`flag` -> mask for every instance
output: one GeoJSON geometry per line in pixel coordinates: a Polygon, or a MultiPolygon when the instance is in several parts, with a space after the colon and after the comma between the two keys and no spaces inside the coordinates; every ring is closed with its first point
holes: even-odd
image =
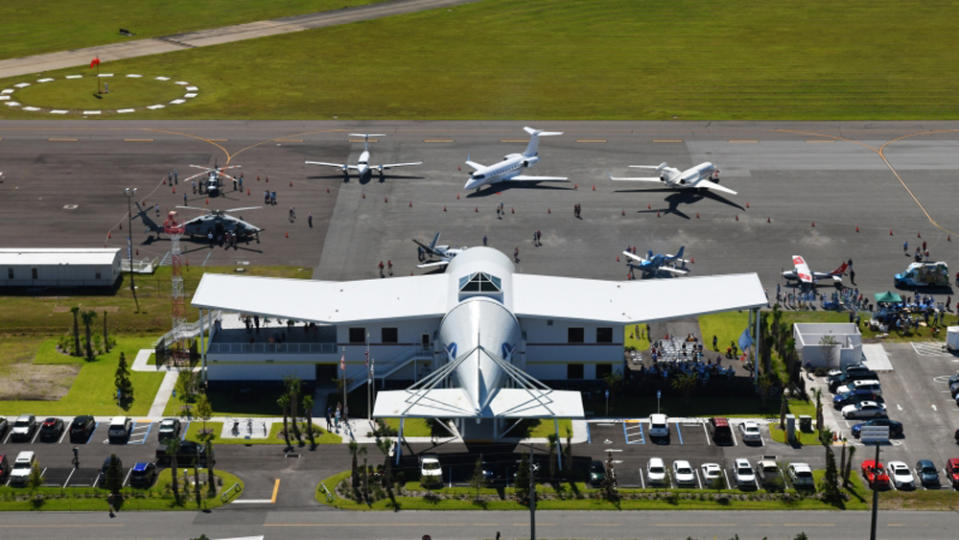
{"type": "Polygon", "coordinates": [[[749,330],[748,326],[743,332],[739,338],[738,343],[740,349],[745,350],[754,343],[749,330]]]}
{"type": "Polygon", "coordinates": [[[345,373],[346,368],[345,363],[345,354],[344,352],[341,356],[340,363],[340,369],[345,373]]]}
{"type": "Polygon", "coordinates": [[[100,59],[97,57],[95,57],[90,63],[90,68],[93,68],[99,65],[100,63],[100,59]]]}

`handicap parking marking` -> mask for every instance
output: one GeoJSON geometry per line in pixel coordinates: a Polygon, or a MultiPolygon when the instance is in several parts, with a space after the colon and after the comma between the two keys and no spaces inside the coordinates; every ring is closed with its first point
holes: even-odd
{"type": "Polygon", "coordinates": [[[680,427],[679,422],[674,422],[678,437],[679,437],[680,443],[682,445],[684,445],[684,443],[680,427]]]}
{"type": "Polygon", "coordinates": [[[623,428],[626,444],[645,444],[646,441],[642,424],[639,420],[623,420],[623,428]],[[638,440],[630,440],[630,431],[638,431],[638,440]],[[627,429],[627,424],[635,424],[628,428],[627,429]]]}
{"type": "Polygon", "coordinates": [[[134,426],[130,436],[126,444],[133,444],[142,445],[146,443],[154,423],[151,421],[137,421],[134,426]],[[146,424],[144,432],[143,424],[146,424]]]}
{"type": "Polygon", "coordinates": [[[181,429],[182,429],[181,441],[185,441],[191,421],[187,420],[185,425],[183,425],[181,429]]]}

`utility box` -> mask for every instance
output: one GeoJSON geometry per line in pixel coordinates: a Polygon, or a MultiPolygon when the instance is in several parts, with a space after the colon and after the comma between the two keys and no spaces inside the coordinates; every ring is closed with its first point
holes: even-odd
{"type": "Polygon", "coordinates": [[[955,352],[959,351],[959,326],[949,326],[947,329],[946,346],[949,351],[955,352]]]}
{"type": "Polygon", "coordinates": [[[787,414],[785,418],[786,420],[786,438],[787,442],[794,444],[798,441],[795,432],[796,428],[796,419],[794,414],[787,414]]]}
{"type": "Polygon", "coordinates": [[[801,432],[810,433],[813,431],[812,426],[812,417],[809,415],[799,415],[799,429],[801,432]]]}

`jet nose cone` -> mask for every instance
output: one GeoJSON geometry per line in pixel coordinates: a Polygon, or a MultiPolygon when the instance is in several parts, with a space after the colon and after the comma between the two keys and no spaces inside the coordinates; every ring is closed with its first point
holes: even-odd
{"type": "Polygon", "coordinates": [[[464,185],[464,189],[465,189],[469,190],[474,188],[476,184],[476,182],[471,176],[466,182],[464,185]]]}

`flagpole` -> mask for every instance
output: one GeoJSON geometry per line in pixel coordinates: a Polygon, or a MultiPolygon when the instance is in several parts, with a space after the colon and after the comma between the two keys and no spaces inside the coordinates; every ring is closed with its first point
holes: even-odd
{"type": "Polygon", "coordinates": [[[100,85],[100,62],[98,56],[97,57],[97,61],[96,65],[97,69],[97,77],[96,75],[97,81],[97,94],[101,96],[100,85]]]}
{"type": "Polygon", "coordinates": [[[347,391],[346,365],[345,367],[345,347],[341,347],[341,356],[340,365],[342,373],[343,403],[344,418],[348,418],[348,412],[347,391]]]}
{"type": "Polygon", "coordinates": [[[367,383],[367,404],[368,422],[371,422],[371,390],[370,349],[369,339],[371,338],[367,332],[366,355],[367,383]]]}

